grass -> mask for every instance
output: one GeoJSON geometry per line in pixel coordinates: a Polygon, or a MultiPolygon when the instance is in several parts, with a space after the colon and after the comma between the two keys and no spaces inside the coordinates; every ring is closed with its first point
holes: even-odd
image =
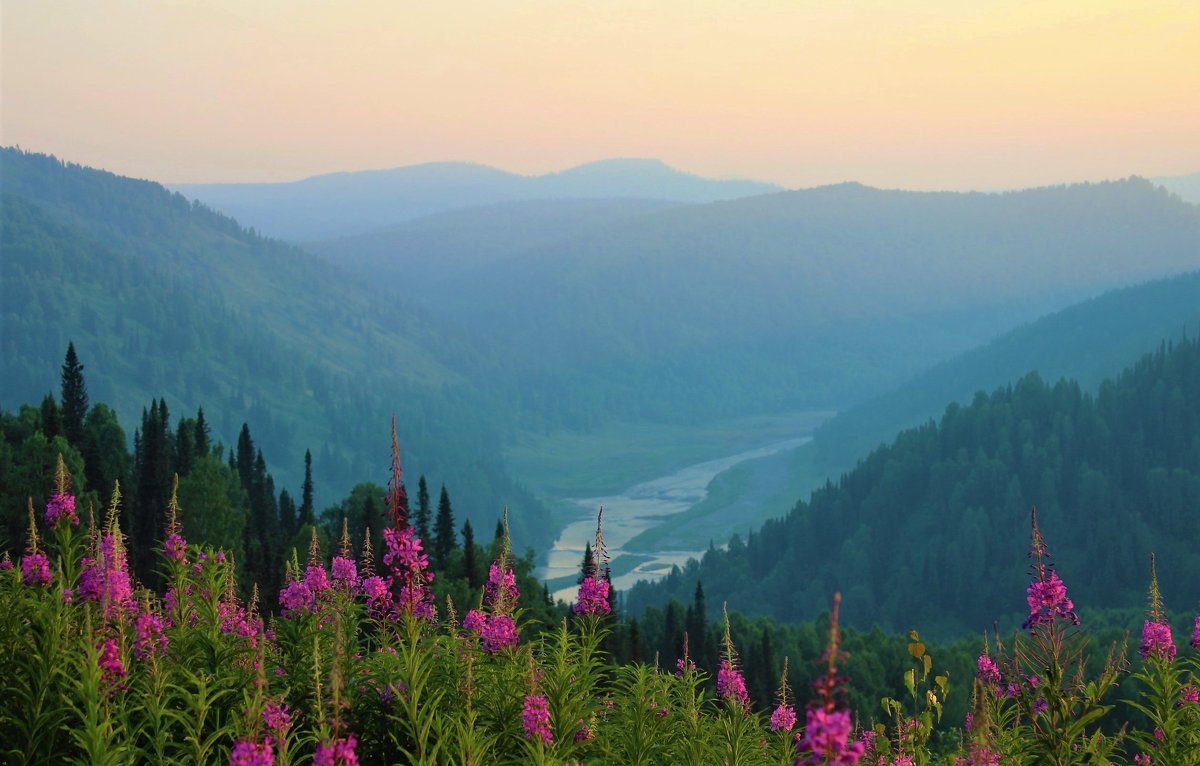
{"type": "Polygon", "coordinates": [[[638,423],[611,424],[589,432],[560,431],[547,435],[522,434],[505,455],[511,473],[538,496],[552,505],[554,499],[583,498],[616,494],[640,482],[666,475],[690,465],[810,432],[832,413],[824,412],[794,412],[776,415],[734,419],[689,426],[638,423]]]}

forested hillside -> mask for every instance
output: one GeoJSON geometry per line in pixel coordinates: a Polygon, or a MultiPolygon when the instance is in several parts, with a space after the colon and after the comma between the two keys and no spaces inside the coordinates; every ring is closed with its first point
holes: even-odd
{"type": "Polygon", "coordinates": [[[1049,311],[1115,287],[1196,268],[1200,251],[1200,210],[1141,179],[996,194],[922,193],[879,190],[852,184],[660,209],[626,203],[525,203],[443,214],[371,234],[311,246],[330,260],[365,275],[395,280],[418,274],[421,289],[413,295],[433,313],[483,339],[503,356],[513,372],[494,382],[531,414],[548,416],[551,426],[588,427],[606,417],[686,421],[795,409],[838,409],[891,388],[930,366],[1049,311]]]}
{"type": "Polygon", "coordinates": [[[846,618],[853,624],[903,628],[915,624],[942,635],[985,630],[996,615],[996,604],[1011,603],[1014,615],[1020,607],[1023,552],[995,542],[1017,539],[1028,523],[1029,507],[1036,504],[1044,527],[1055,540],[1056,565],[1071,580],[1076,604],[1135,607],[1145,598],[1139,577],[1152,550],[1158,553],[1163,591],[1182,604],[1195,599],[1200,581],[1200,517],[1193,511],[1200,506],[1200,340],[1167,344],[1089,395],[1074,381],[1045,382],[1035,373],[964,406],[950,405],[939,422],[902,432],[890,445],[875,450],[836,483],[829,483],[783,518],[770,522],[744,540],[735,537],[726,550],[710,550],[701,561],[655,585],[638,584],[627,596],[632,609],[673,596],[685,601],[700,579],[712,601],[729,600],[784,621],[812,618],[823,606],[821,594],[840,589],[847,595],[846,618]]]}
{"type": "Polygon", "coordinates": [[[150,399],[165,399],[173,413],[205,409],[216,439],[232,445],[242,421],[251,421],[282,485],[299,486],[305,451],[311,450],[321,505],[345,494],[380,457],[377,445],[394,413],[407,463],[420,472],[440,476],[457,489],[461,512],[489,526],[506,503],[512,506],[512,527],[519,545],[543,548],[554,532],[544,509],[506,476],[498,451],[506,428],[505,413],[470,382],[487,363],[488,350],[435,325],[403,298],[402,286],[355,277],[293,247],[255,235],[233,221],[153,184],[63,163],[51,157],[4,149],[0,154],[4,194],[1,215],[4,375],[0,383],[0,404],[10,409],[51,392],[63,350],[71,340],[90,371],[93,397],[112,406],[127,427],[150,399]]]}

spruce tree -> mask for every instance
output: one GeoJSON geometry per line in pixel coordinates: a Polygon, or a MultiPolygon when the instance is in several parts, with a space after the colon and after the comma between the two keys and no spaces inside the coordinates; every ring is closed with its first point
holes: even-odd
{"type": "Polygon", "coordinates": [[[253,487],[253,477],[255,450],[254,443],[247,423],[243,423],[238,439],[235,465],[240,480],[247,493],[252,495],[253,487]]]}
{"type": "Polygon", "coordinates": [[[83,374],[84,367],[79,361],[74,348],[73,343],[69,342],[61,375],[62,422],[63,433],[69,444],[78,447],[82,444],[85,421],[89,407],[87,389],[83,374]]]}
{"type": "Polygon", "coordinates": [[[297,531],[297,508],[286,488],[280,491],[279,500],[279,509],[280,523],[282,534],[282,539],[290,541],[297,531]]]}
{"type": "Polygon", "coordinates": [[[299,510],[299,521],[301,525],[310,525],[315,524],[315,512],[313,496],[312,461],[311,451],[306,449],[305,458],[305,476],[302,488],[302,501],[299,510]]]}
{"type": "Polygon", "coordinates": [[[449,496],[444,484],[442,484],[435,527],[435,543],[434,550],[437,570],[444,571],[451,553],[457,546],[453,514],[449,496]]]}
{"type": "Polygon", "coordinates": [[[424,475],[419,476],[418,491],[417,528],[417,536],[423,541],[427,542],[431,541],[430,534],[431,508],[427,485],[424,475]]]}
{"type": "Polygon", "coordinates": [[[464,523],[462,530],[464,555],[463,560],[463,575],[471,589],[477,588],[482,582],[478,569],[475,547],[473,528],[468,518],[464,523]]]}
{"type": "Polygon", "coordinates": [[[576,582],[581,585],[585,578],[594,577],[596,570],[596,566],[593,551],[589,541],[585,543],[585,552],[581,564],[579,577],[576,582]]]}
{"type": "Polygon", "coordinates": [[[52,441],[54,437],[62,435],[63,429],[63,424],[61,410],[51,394],[47,393],[42,401],[41,410],[41,430],[48,441],[52,441]]]}
{"type": "Polygon", "coordinates": [[[194,450],[196,457],[204,457],[209,455],[211,451],[210,432],[209,427],[205,419],[202,407],[198,409],[194,427],[194,433],[193,437],[194,445],[194,450]]]}
{"type": "Polygon", "coordinates": [[[194,424],[190,419],[180,418],[178,425],[175,440],[176,462],[176,471],[182,476],[186,476],[190,471],[195,458],[194,434],[195,430],[194,424]]]}
{"type": "Polygon", "coordinates": [[[149,408],[143,410],[141,430],[135,438],[134,475],[137,490],[132,499],[129,528],[131,543],[129,551],[131,567],[138,578],[150,588],[158,587],[158,576],[155,564],[155,544],[165,533],[166,510],[170,495],[173,474],[175,474],[173,440],[169,423],[169,412],[165,400],[153,400],[149,408]]]}

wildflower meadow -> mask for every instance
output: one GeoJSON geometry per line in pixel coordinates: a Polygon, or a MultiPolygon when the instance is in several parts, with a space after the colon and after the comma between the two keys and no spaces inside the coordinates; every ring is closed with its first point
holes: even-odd
{"type": "Polygon", "coordinates": [[[1020,633],[982,639],[974,678],[949,678],[915,631],[910,635],[904,699],[884,698],[875,709],[849,709],[838,619],[840,596],[832,593],[829,632],[822,656],[787,658],[772,709],[756,709],[751,701],[728,617],[716,667],[700,667],[686,648],[672,668],[653,663],[617,664],[603,648],[613,604],[602,530],[598,523],[594,564],[582,577],[569,617],[553,625],[532,625],[521,606],[510,546],[505,538],[475,604],[435,599],[429,555],[398,502],[380,540],[353,551],[346,532],[333,551],[322,550],[315,534],[304,561],[294,554],[278,597],[245,590],[227,553],[187,543],[186,513],[173,494],[158,556],[164,591],[151,592],[131,578],[119,484],[105,513],[83,513],[71,491],[71,479],[60,457],[55,486],[44,509],[30,508],[27,547],[17,562],[5,557],[0,574],[0,757],[9,763],[141,764],[512,764],[805,764],[890,766],[1032,764],[1200,764],[1200,615],[1190,636],[1173,637],[1151,560],[1148,570],[1148,606],[1136,660],[1128,662],[1124,646],[1093,646],[1068,593],[1070,574],[1057,572],[1033,512],[1027,618],[1020,633]],[[788,686],[787,662],[820,665],[806,706],[788,686]],[[965,721],[943,717],[945,701],[954,694],[971,699],[965,721]],[[1116,710],[1137,710],[1138,722],[1116,720],[1116,710]],[[1087,658],[1097,651],[1107,658],[1098,666],[1087,658]]]}

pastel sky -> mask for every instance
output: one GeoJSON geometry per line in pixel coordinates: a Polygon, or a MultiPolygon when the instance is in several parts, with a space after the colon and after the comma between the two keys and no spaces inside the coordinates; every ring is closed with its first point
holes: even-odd
{"type": "Polygon", "coordinates": [[[714,177],[750,177],[798,187],[848,180],[899,188],[992,189],[1139,175],[1172,175],[1200,171],[1200,3],[1195,0],[730,0],[433,0],[384,2],[293,0],[4,0],[0,17],[0,142],[163,182],[289,180],[320,173],[449,160],[475,161],[522,173],[541,173],[607,157],[656,157],[682,169],[714,177]]]}

